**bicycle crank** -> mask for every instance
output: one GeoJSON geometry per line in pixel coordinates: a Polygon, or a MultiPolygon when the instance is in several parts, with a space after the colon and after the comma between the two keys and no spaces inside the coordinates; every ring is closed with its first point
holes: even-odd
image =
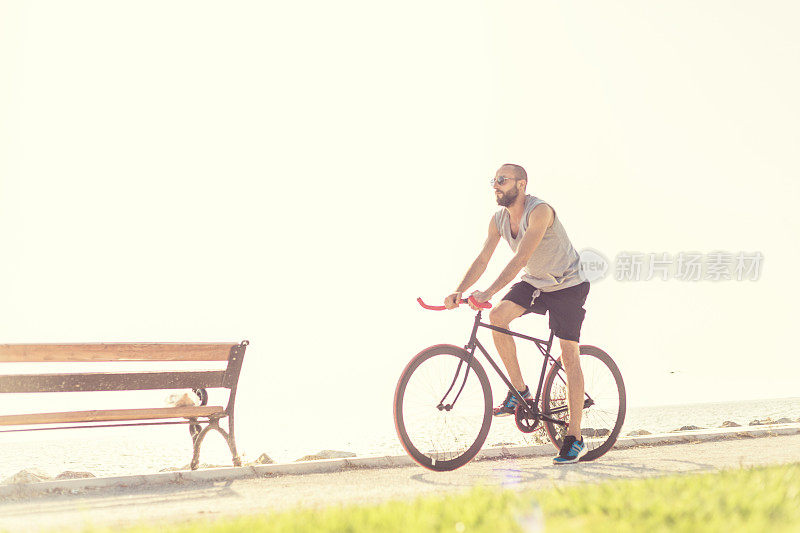
{"type": "Polygon", "coordinates": [[[515,409],[515,422],[519,430],[524,433],[531,433],[535,431],[539,423],[540,419],[538,408],[532,398],[528,400],[526,400],[527,408],[521,405],[517,405],[515,409]]]}

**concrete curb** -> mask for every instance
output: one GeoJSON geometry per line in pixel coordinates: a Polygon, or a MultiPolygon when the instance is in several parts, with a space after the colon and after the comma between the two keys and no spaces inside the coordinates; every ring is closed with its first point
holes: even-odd
{"type": "MultiPolygon", "coordinates": [[[[249,478],[336,472],[351,469],[391,468],[416,465],[408,455],[395,456],[368,456],[241,467],[215,468],[192,471],[182,471],[137,475],[46,481],[37,483],[5,485],[0,486],[0,498],[20,498],[48,494],[77,493],[88,490],[107,488],[121,488],[197,482],[228,481],[249,478]]],[[[617,440],[613,449],[621,449],[643,446],[664,445],[735,438],[750,438],[800,434],[800,423],[789,424],[707,429],[632,437],[622,437],[617,440]]],[[[532,446],[489,447],[482,450],[474,460],[488,460],[515,457],[553,456],[554,448],[549,444],[532,446]]]]}

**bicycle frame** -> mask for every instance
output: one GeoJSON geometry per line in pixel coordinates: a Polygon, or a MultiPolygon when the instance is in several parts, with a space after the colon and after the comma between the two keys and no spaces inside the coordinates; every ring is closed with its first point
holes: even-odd
{"type": "MultiPolygon", "coordinates": [[[[566,427],[567,423],[559,419],[553,418],[540,412],[537,407],[541,399],[543,385],[548,363],[556,364],[557,360],[549,353],[553,342],[554,334],[551,329],[548,341],[519,333],[482,322],[482,310],[478,309],[469,340],[465,347],[470,356],[467,362],[467,366],[461,386],[452,403],[445,405],[444,401],[455,385],[458,379],[463,361],[459,361],[452,383],[437,407],[441,410],[450,410],[458,399],[466,383],[469,371],[469,365],[474,357],[476,348],[482,353],[489,363],[509,389],[530,418],[538,418],[566,427]],[[537,388],[535,400],[532,408],[517,390],[477,338],[477,331],[481,327],[530,341],[534,342],[543,356],[543,365],[537,388]]],[[[548,414],[556,414],[568,411],[568,407],[564,406],[548,412],[548,414]]],[[[595,402],[586,394],[587,398],[584,402],[584,409],[595,402]]],[[[559,379],[563,379],[559,374],[559,379]]]]}

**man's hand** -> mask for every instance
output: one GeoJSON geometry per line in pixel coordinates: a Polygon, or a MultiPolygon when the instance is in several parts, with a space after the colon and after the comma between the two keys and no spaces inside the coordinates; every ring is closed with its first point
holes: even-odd
{"type": "Polygon", "coordinates": [[[444,306],[448,309],[453,309],[458,307],[460,303],[462,296],[462,292],[456,292],[451,294],[445,298],[444,302],[444,306]]]}
{"type": "MultiPolygon", "coordinates": [[[[470,296],[475,299],[479,303],[483,303],[488,301],[494,295],[488,292],[474,291],[470,296]]],[[[474,310],[480,309],[470,301],[469,306],[474,310]]]]}

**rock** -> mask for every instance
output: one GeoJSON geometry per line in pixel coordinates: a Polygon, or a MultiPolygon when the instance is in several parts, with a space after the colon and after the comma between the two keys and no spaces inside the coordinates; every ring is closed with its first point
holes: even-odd
{"type": "Polygon", "coordinates": [[[632,436],[639,436],[648,435],[652,434],[652,433],[646,430],[636,430],[630,433],[627,435],[632,436]]]}
{"type": "MultiPolygon", "coordinates": [[[[199,463],[198,469],[222,468],[231,468],[234,466],[231,464],[220,465],[204,463],[199,463]]],[[[183,469],[186,470],[191,470],[190,465],[187,464],[183,469]]]]}
{"type": "Polygon", "coordinates": [[[583,428],[581,431],[581,435],[587,437],[604,437],[610,435],[610,430],[606,429],[583,428]]]}
{"type": "Polygon", "coordinates": [[[188,470],[190,469],[190,464],[189,466],[188,464],[183,467],[166,467],[159,470],[159,472],[173,472],[177,471],[188,470]]]}
{"type": "MultiPolygon", "coordinates": [[[[749,426],[760,425],[780,424],[789,423],[793,423],[792,419],[785,417],[780,418],[777,420],[775,420],[770,417],[763,419],[757,419],[750,422],[749,426]]],[[[797,420],[800,422],[800,419],[797,420]]]]}
{"type": "MultiPolygon", "coordinates": [[[[268,464],[274,464],[274,462],[266,453],[262,453],[258,458],[251,462],[244,463],[243,466],[252,466],[268,464]]],[[[204,463],[201,463],[197,469],[224,468],[231,468],[233,464],[220,465],[204,463]]],[[[161,469],[160,472],[170,472],[191,470],[190,464],[187,464],[181,467],[169,467],[161,469]]]]}
{"type": "Polygon", "coordinates": [[[680,428],[672,431],[673,432],[677,432],[704,429],[697,426],[692,425],[688,425],[680,428]]]}
{"type": "Polygon", "coordinates": [[[52,480],[53,478],[37,469],[24,469],[5,479],[1,484],[18,484],[33,483],[52,480]]]}
{"type": "Polygon", "coordinates": [[[87,478],[95,478],[96,476],[89,472],[64,471],[55,478],[57,480],[78,479],[87,478]]]}
{"type": "Polygon", "coordinates": [[[732,421],[726,421],[720,426],[723,427],[740,427],[740,424],[737,423],[732,421]]]}
{"type": "MultiPolygon", "coordinates": [[[[169,467],[161,469],[160,472],[165,472],[186,471],[191,470],[191,464],[187,464],[181,467],[169,467]]],[[[219,465],[204,463],[200,463],[198,469],[221,468],[229,468],[233,465],[219,465]]]]}
{"type": "Polygon", "coordinates": [[[251,462],[247,464],[248,466],[253,465],[257,465],[274,464],[274,462],[266,453],[262,453],[259,457],[252,462],[251,462]]]}
{"type": "Polygon", "coordinates": [[[307,455],[296,460],[296,462],[303,461],[307,461],[327,459],[356,457],[356,453],[342,451],[328,450],[323,450],[315,454],[307,455]]]}

